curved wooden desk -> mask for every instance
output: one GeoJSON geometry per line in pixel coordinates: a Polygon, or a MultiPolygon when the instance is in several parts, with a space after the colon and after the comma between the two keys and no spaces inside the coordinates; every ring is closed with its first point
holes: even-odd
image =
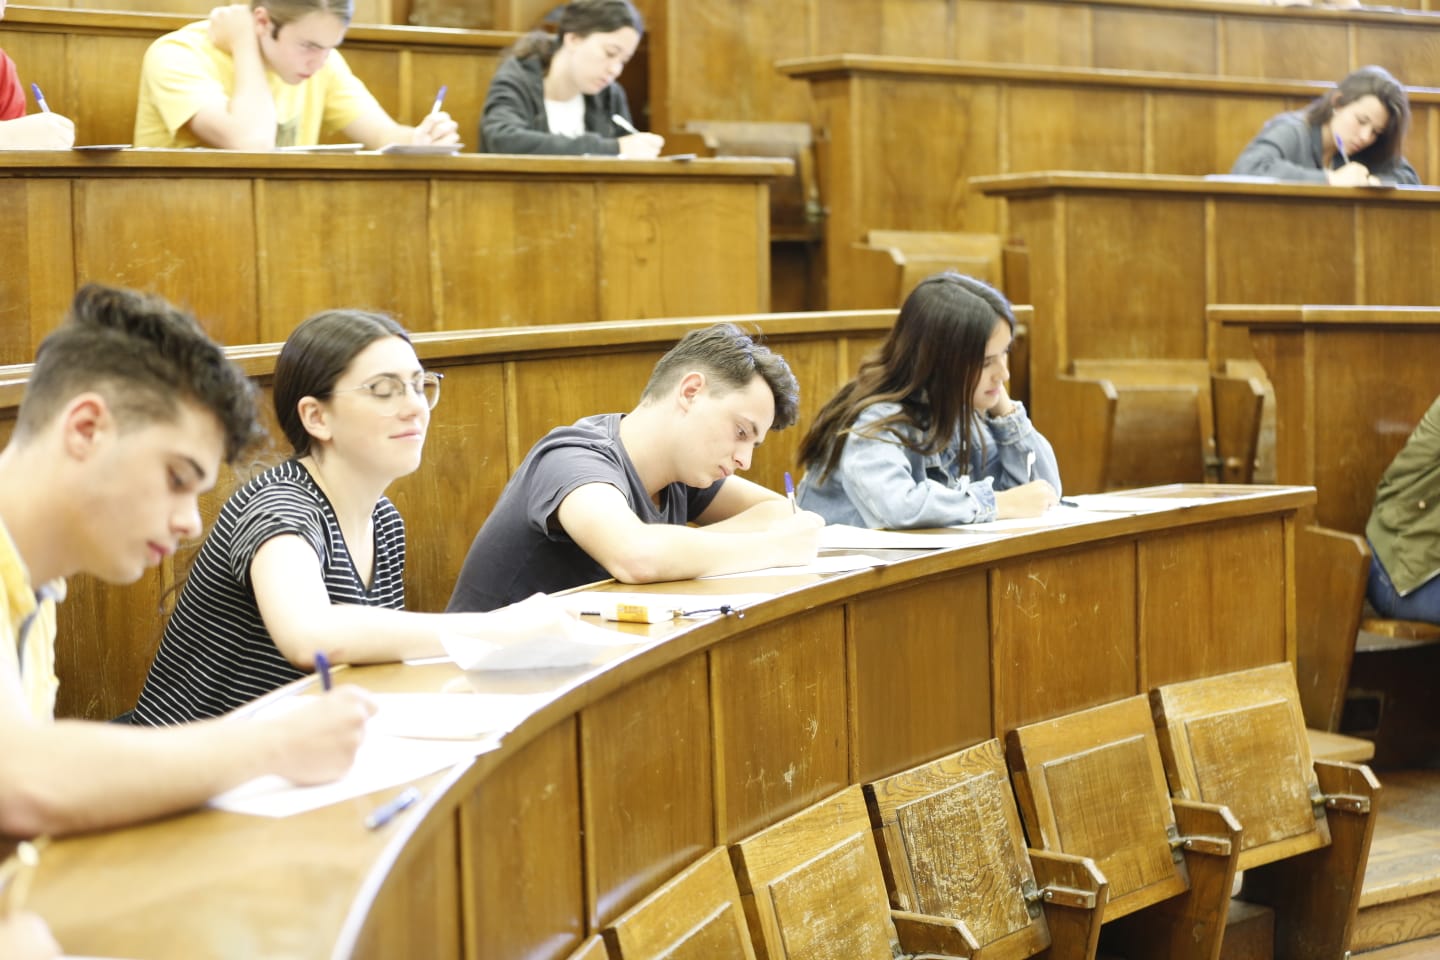
{"type": "MultiPolygon", "coordinates": [[[[613,662],[548,705],[474,763],[427,779],[422,807],[375,835],[360,826],[372,796],[275,822],[205,811],[134,829],[60,841],[46,852],[31,899],[69,951],[150,957],[559,957],[709,847],[747,835],[850,783],[885,775],[1023,724],[1143,691],[1151,686],[1294,657],[1293,526],[1296,511],[1314,502],[1309,487],[1157,489],[1214,498],[1196,507],[1013,535],[961,550],[910,555],[890,565],[847,575],[736,579],[651,587],[656,591],[782,591],[738,617],[619,629],[666,640],[613,662]]],[[[380,690],[438,690],[460,678],[453,665],[347,670],[347,679],[380,690]]],[[[575,678],[471,676],[482,689],[511,691],[575,678]]]]}

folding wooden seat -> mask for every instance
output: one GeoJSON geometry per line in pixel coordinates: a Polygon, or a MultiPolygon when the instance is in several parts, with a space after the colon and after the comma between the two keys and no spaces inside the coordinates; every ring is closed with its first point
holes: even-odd
{"type": "Polygon", "coordinates": [[[1243,898],[1275,909],[1277,958],[1335,958],[1344,956],[1355,919],[1374,823],[1374,802],[1380,786],[1367,767],[1355,764],[1312,760],[1293,670],[1288,662],[1160,687],[1150,694],[1168,781],[1177,803],[1192,801],[1225,804],[1239,821],[1243,831],[1237,867],[1244,871],[1243,898]]]}
{"type": "Polygon", "coordinates": [[[1007,737],[1007,753],[1020,810],[1032,848],[1093,859],[1110,886],[1102,914],[1102,951],[1112,950],[1129,957],[1210,960],[1218,957],[1239,847],[1239,825],[1223,806],[1170,798],[1147,696],[1140,695],[1012,730],[1007,737]]]}
{"type": "Polygon", "coordinates": [[[618,918],[603,934],[613,960],[755,960],[740,895],[726,849],[712,850],[618,918]]]}
{"type": "Polygon", "coordinates": [[[731,855],[758,960],[889,960],[903,956],[971,957],[979,947],[962,922],[890,909],[862,789],[854,785],[732,846],[731,855]]]}
{"type": "Polygon", "coordinates": [[[991,740],[868,785],[864,789],[893,907],[962,921],[980,947],[973,956],[990,960],[1032,957],[1048,949],[1048,960],[1083,960],[1094,956],[1100,928],[1100,913],[1108,894],[1107,883],[1090,859],[1027,849],[999,740],[991,740]]]}

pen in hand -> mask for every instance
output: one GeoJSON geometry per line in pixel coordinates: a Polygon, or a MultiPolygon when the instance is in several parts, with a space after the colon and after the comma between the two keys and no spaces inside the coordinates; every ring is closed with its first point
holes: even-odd
{"type": "Polygon", "coordinates": [[[43,94],[37,83],[33,82],[31,84],[32,90],[39,108],[44,113],[50,113],[51,111],[43,94]]]}
{"type": "Polygon", "coordinates": [[[1334,143],[1338,154],[1341,160],[1342,166],[1349,163],[1348,154],[1347,156],[1341,136],[1338,133],[1334,135],[1334,143]]]}
{"type": "Polygon", "coordinates": [[[640,131],[627,119],[619,113],[614,113],[611,118],[617,126],[631,134],[640,134],[640,131]]]}
{"type": "Polygon", "coordinates": [[[798,511],[793,480],[790,473],[787,470],[784,474],[784,480],[786,495],[792,509],[792,513],[797,513],[798,511]]]}
{"type": "Polygon", "coordinates": [[[420,792],[414,787],[409,787],[393,799],[379,806],[365,818],[364,823],[367,829],[376,830],[386,825],[397,815],[420,799],[420,792]]]}
{"type": "Polygon", "coordinates": [[[314,658],[314,662],[316,670],[320,678],[323,690],[329,692],[332,688],[332,681],[329,661],[327,656],[322,652],[316,651],[314,658]]]}
{"type": "Polygon", "coordinates": [[[439,113],[442,108],[444,99],[448,89],[448,85],[442,85],[438,91],[429,114],[431,115],[439,113]]]}
{"type": "Polygon", "coordinates": [[[1026,453],[1026,462],[1027,482],[1034,481],[1034,465],[1036,456],[1033,450],[1026,453]]]}

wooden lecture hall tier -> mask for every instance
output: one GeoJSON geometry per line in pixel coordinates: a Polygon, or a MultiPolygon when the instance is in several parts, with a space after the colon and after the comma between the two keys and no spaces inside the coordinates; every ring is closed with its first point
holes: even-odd
{"type": "MultiPolygon", "coordinates": [[[[883,777],[1025,725],[1146,692],[1153,686],[1294,659],[1295,608],[1292,586],[1294,517],[1314,496],[1307,487],[1160,487],[1137,495],[1199,497],[1195,505],[1065,527],[1038,527],[948,551],[889,553],[894,563],[849,574],[773,576],[691,582],[641,589],[725,594],[758,590],[776,594],[734,615],[650,625],[606,624],[629,640],[665,641],[626,650],[592,673],[464,674],[451,663],[349,669],[345,679],[377,691],[564,691],[508,735],[500,749],[420,782],[423,801],[385,831],[367,832],[362,817],[394,789],[276,822],[210,810],[51,844],[36,875],[31,902],[70,951],[153,958],[234,954],[238,943],[251,956],[561,958],[711,848],[745,838],[848,786],[883,777]]],[[[306,679],[283,695],[310,695],[315,684],[306,679]]]]}
{"type": "MultiPolygon", "coordinates": [[[[828,135],[816,144],[823,203],[830,308],[881,307],[868,283],[866,252],[858,247],[875,230],[960,231],[1014,235],[1016,225],[990,191],[977,190],[974,177],[1052,170],[1200,176],[1225,173],[1268,117],[1301,107],[1330,88],[1329,82],[1239,79],[1214,76],[1071,67],[1022,66],[845,54],[779,63],[783,73],[810,81],[818,124],[828,135]]],[[[1438,180],[1428,138],[1440,91],[1411,90],[1412,127],[1405,151],[1425,182],[1438,180]]]]}
{"type": "Polygon", "coordinates": [[[8,252],[0,280],[0,362],[23,363],[62,313],[77,285],[93,277],[153,290],[193,309],[220,341],[235,344],[281,341],[302,318],[321,309],[348,306],[385,310],[414,330],[460,329],[762,311],[769,307],[768,182],[792,168],[788,160],[633,161],[614,158],[248,154],[220,151],[29,152],[0,156],[0,248],[8,252]]]}
{"type": "MultiPolygon", "coordinates": [[[[125,144],[132,140],[142,58],[150,43],[159,36],[206,17],[215,3],[201,1],[190,6],[191,13],[104,12],[9,5],[0,24],[0,46],[19,66],[24,82],[38,82],[52,108],[76,121],[76,144],[125,144]]],[[[459,123],[461,139],[475,149],[476,126],[489,83],[507,47],[518,37],[515,32],[434,30],[357,23],[346,32],[342,49],[345,59],[385,109],[401,123],[415,123],[429,111],[440,86],[448,86],[445,108],[459,123]]],[[[146,10],[147,0],[123,0],[115,5],[126,11],[146,10]]]]}
{"type": "MultiPolygon", "coordinates": [[[[697,120],[814,122],[807,89],[774,72],[775,61],[843,54],[896,56],[1047,67],[1094,68],[1116,71],[1164,71],[1217,77],[1336,80],[1362,64],[1382,63],[1408,85],[1440,87],[1440,67],[1432,51],[1440,30],[1440,16],[1417,9],[1440,7],[1436,0],[1418,0],[1350,10],[1291,8],[1210,0],[903,0],[769,0],[761,5],[722,0],[656,0],[639,4],[651,18],[651,108],[656,130],[678,130],[697,120]]],[[[896,123],[888,140],[902,157],[914,147],[920,129],[896,123]]],[[[1092,117],[1095,140],[1113,137],[1125,117],[1092,117]]]]}
{"type": "MultiPolygon", "coordinates": [[[[1440,276],[1430,262],[1440,219],[1440,191],[1432,188],[1343,188],[1264,181],[1093,173],[1045,172],[976,179],[971,186],[1005,201],[1010,234],[1026,247],[1034,322],[1029,326],[1031,408],[1037,427],[1054,443],[1067,488],[1079,492],[1098,488],[1102,466],[1094,461],[1093,419],[1076,414],[1077,371],[1091,364],[1213,364],[1217,370],[1228,360],[1255,359],[1244,331],[1222,328],[1206,319],[1207,304],[1427,304],[1440,302],[1440,276]]],[[[1390,371],[1360,366],[1350,377],[1389,377],[1390,371]]]]}
{"type": "MultiPolygon", "coordinates": [[[[410,610],[443,610],[472,539],[531,446],[551,428],[595,413],[631,411],[655,363],[684,333],[723,319],[759,334],[788,361],[802,386],[799,423],[810,423],[821,405],[855,373],[861,358],[881,341],[893,323],[895,310],[846,313],[772,314],[415,334],[415,347],[424,366],[445,374],[440,401],[432,414],[422,467],[393,485],[389,493],[405,518],[409,544],[405,593],[410,610]]],[[[134,707],[163,627],[155,616],[176,576],[175,561],[169,559],[136,585],[123,589],[105,588],[88,578],[75,579],[59,614],[62,642],[57,652],[61,688],[58,710],[61,715],[107,719],[134,707]]],[[[772,489],[782,490],[784,471],[800,472],[794,463],[803,432],[799,427],[769,433],[745,476],[772,489]]],[[[279,343],[230,348],[230,353],[262,387],[269,387],[279,343]]],[[[0,370],[0,433],[9,436],[29,367],[0,370]]],[[[210,522],[240,479],[224,470],[215,491],[202,500],[202,515],[210,522]]],[[[272,424],[273,448],[254,455],[255,470],[282,459],[289,446],[272,424]]],[[[1020,308],[1021,321],[1029,320],[1028,308],[1020,308]]]]}

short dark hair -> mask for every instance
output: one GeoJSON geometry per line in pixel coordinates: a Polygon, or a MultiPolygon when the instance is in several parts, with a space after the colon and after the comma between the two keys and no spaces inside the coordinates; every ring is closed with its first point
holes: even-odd
{"type": "Polygon", "coordinates": [[[674,386],[687,371],[701,370],[716,393],[722,394],[747,387],[757,375],[763,378],[774,396],[775,414],[771,429],[779,430],[795,424],[798,414],[799,386],[786,361],[733,323],[721,323],[689,332],[658,361],[642,394],[642,400],[658,399],[664,392],[674,386]]]}
{"type": "Polygon", "coordinates": [[[276,34],[279,28],[315,12],[323,12],[335,16],[348,25],[353,17],[353,0],[250,0],[251,10],[265,8],[269,14],[276,34]]]}
{"type": "Polygon", "coordinates": [[[1321,127],[1332,118],[1336,109],[1373,94],[1388,113],[1387,126],[1366,149],[1350,157],[1370,167],[1394,160],[1401,155],[1410,119],[1410,109],[1405,89],[1395,77],[1382,67],[1374,65],[1358,68],[1340,81],[1335,90],[1312,101],[1303,113],[1311,127],[1321,127]]]}
{"type": "Polygon", "coordinates": [[[536,56],[547,71],[551,60],[566,34],[574,34],[582,38],[595,33],[608,33],[628,26],[643,36],[645,28],[643,16],[630,0],[573,0],[548,15],[545,21],[556,25],[555,35],[542,30],[531,31],[519,39],[511,50],[516,58],[536,56]]]}
{"type": "Polygon", "coordinates": [[[17,418],[16,435],[22,438],[44,427],[73,396],[92,390],[104,396],[122,430],[155,422],[175,422],[181,400],[192,402],[214,414],[224,433],[226,462],[231,464],[264,433],[257,414],[254,385],[189,314],[160,297],[91,282],[77,292],[65,322],[42,341],[17,418]]]}
{"type": "Polygon", "coordinates": [[[277,420],[298,458],[305,456],[311,451],[312,438],[301,420],[298,409],[299,401],[307,396],[325,400],[331,396],[336,383],[356,356],[372,343],[393,335],[410,342],[408,332],[388,315],[351,309],[338,309],[323,312],[310,317],[297,326],[286,340],[276,361],[273,391],[277,420]]]}

